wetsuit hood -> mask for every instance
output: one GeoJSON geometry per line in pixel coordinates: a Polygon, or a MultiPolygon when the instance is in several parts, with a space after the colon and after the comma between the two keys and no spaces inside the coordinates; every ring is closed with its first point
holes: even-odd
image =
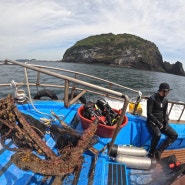
{"type": "Polygon", "coordinates": [[[172,90],[169,85],[168,83],[161,83],[159,87],[159,90],[157,91],[168,91],[172,90]]]}

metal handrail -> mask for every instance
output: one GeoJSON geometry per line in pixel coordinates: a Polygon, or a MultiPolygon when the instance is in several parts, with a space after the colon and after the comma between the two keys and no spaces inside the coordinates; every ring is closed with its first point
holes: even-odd
{"type": "MultiPolygon", "coordinates": [[[[44,69],[49,69],[58,71],[62,71],[67,73],[71,73],[75,75],[75,78],[77,78],[77,74],[78,75],[91,78],[92,79],[94,79],[109,84],[109,89],[110,89],[114,86],[125,89],[126,90],[130,90],[128,91],[135,92],[137,94],[136,97],[137,95],[136,100],[137,98],[142,96],[142,92],[141,91],[130,88],[116,83],[111,81],[107,80],[97,77],[87,74],[71,70],[64,69],[60,68],[53,67],[41,65],[29,64],[31,63],[27,64],[28,65],[35,67],[36,67],[44,69]]],[[[6,59],[4,63],[0,63],[3,64],[17,64],[14,62],[18,62],[16,61],[11,60],[7,59],[6,59]]],[[[40,75],[38,71],[38,76],[40,75]]],[[[40,83],[37,80],[38,84],[40,83]]]]}
{"type": "Polygon", "coordinates": [[[52,67],[40,65],[28,64],[30,65],[34,65],[32,66],[43,68],[55,70],[60,71],[71,73],[76,74],[74,75],[79,75],[92,78],[93,79],[108,83],[109,85],[110,83],[110,89],[112,85],[114,85],[118,87],[125,88],[123,89],[129,90],[133,92],[138,93],[138,95],[141,95],[142,94],[141,91],[137,90],[121,85],[108,80],[107,80],[97,77],[83,73],[75,71],[65,69],[52,67]]]}
{"type": "MultiPolygon", "coordinates": [[[[62,77],[67,77],[59,74],[58,73],[56,77],[65,79],[65,83],[71,82],[70,81],[75,83],[73,84],[80,84],[90,88],[92,89],[87,89],[86,92],[90,92],[91,93],[109,97],[118,100],[122,101],[124,99],[122,98],[123,94],[122,93],[105,88],[106,90],[105,92],[104,88],[96,85],[91,84],[87,82],[83,82],[83,81],[77,79],[77,75],[78,75],[95,79],[106,83],[110,85],[109,86],[110,88],[113,84],[114,85],[121,88],[135,92],[139,94],[138,97],[140,98],[136,98],[136,100],[133,115],[137,109],[138,103],[139,103],[141,99],[146,99],[149,97],[144,96],[138,91],[121,85],[113,82],[96,77],[86,74],[70,70],[63,69],[59,68],[45,66],[30,64],[26,64],[19,62],[7,59],[3,64],[14,64],[29,68],[38,72],[37,79],[36,83],[29,83],[30,86],[34,86],[53,87],[66,89],[65,85],[52,84],[48,84],[40,83],[40,73],[43,73],[48,74],[52,76],[57,73],[55,73],[44,69],[49,69],[54,70],[61,71],[74,74],[75,76],[74,78],[70,77],[64,78],[62,77]],[[103,92],[106,94],[101,93],[103,92]],[[102,92],[99,91],[102,90],[102,92]]],[[[68,84],[68,88],[64,91],[66,91],[66,93],[64,93],[65,107],[69,106],[81,96],[85,93],[83,88],[75,87],[70,87],[68,84]],[[68,89],[75,90],[73,89],[78,90],[82,92],[79,96],[69,102],[68,101],[68,89]]],[[[174,105],[181,105],[184,107],[177,121],[180,121],[184,112],[185,108],[185,103],[170,101],[169,99],[169,103],[171,103],[171,108],[170,106],[169,114],[170,114],[174,105]]],[[[9,84],[0,84],[0,88],[2,86],[9,86],[9,84]]],[[[21,85],[19,86],[25,85],[25,83],[17,83],[17,85],[21,85]]]]}
{"type": "Polygon", "coordinates": [[[100,91],[120,97],[120,98],[125,96],[125,95],[121,93],[114,90],[109,89],[96,85],[80,80],[67,76],[56,73],[48,70],[39,68],[31,65],[19,62],[12,60],[5,59],[7,60],[6,61],[23,67],[34,70],[35,71],[52,76],[65,80],[81,85],[94,89],[100,91]]]}
{"type": "MultiPolygon", "coordinates": [[[[121,101],[122,99],[123,105],[121,113],[120,118],[118,121],[114,134],[110,143],[109,150],[110,151],[112,147],[120,129],[120,125],[123,123],[124,117],[125,116],[129,101],[129,100],[128,96],[120,92],[113,90],[100,86],[90,83],[74,78],[64,75],[59,74],[45,69],[42,69],[41,66],[37,67],[32,65],[26,64],[28,63],[23,63],[12,60],[7,59],[5,62],[6,64],[11,63],[20,66],[24,67],[26,69],[30,69],[38,72],[36,86],[41,84],[39,82],[40,73],[41,73],[56,77],[65,81],[64,92],[64,103],[65,107],[68,107],[73,103],[85,93],[88,92],[88,88],[95,90],[93,91],[97,91],[100,93],[106,93],[103,95],[110,95],[112,97],[116,97],[120,98],[121,101]],[[68,91],[70,87],[69,86],[69,82],[72,82],[76,84],[84,86],[84,88],[79,95],[70,101],[69,102],[68,95],[69,95],[68,91]]],[[[27,87],[30,85],[28,81],[28,79],[27,70],[25,70],[26,81],[27,83],[27,87]]]]}

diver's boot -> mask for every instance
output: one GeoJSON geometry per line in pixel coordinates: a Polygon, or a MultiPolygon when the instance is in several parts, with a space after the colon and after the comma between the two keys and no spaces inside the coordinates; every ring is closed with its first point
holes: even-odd
{"type": "Polygon", "coordinates": [[[154,158],[154,152],[150,151],[149,152],[147,155],[147,157],[152,158],[154,158]]]}
{"type": "Polygon", "coordinates": [[[155,153],[155,157],[157,162],[160,162],[161,158],[161,156],[162,152],[160,150],[156,150],[155,153]]]}

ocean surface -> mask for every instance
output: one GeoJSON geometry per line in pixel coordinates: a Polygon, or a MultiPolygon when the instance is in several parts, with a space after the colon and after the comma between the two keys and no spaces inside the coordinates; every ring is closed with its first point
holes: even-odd
{"type": "MultiPolygon", "coordinates": [[[[37,65],[42,65],[60,68],[76,71],[87,74],[106,79],[133,89],[141,91],[144,96],[148,96],[157,91],[160,83],[165,82],[169,83],[171,88],[173,89],[169,94],[168,99],[181,102],[185,102],[185,77],[164,73],[133,69],[131,68],[124,68],[101,65],[86,64],[72,63],[50,62],[32,62],[32,64],[37,65]]],[[[18,81],[24,78],[24,72],[22,68],[13,65],[9,66],[9,65],[4,66],[0,65],[0,84],[8,81],[10,84],[11,80],[18,81]]],[[[0,97],[4,96],[13,90],[9,86],[0,91],[0,97]]],[[[44,80],[44,83],[54,81],[57,83],[61,84],[61,80],[54,78],[50,78],[46,77],[44,80]]],[[[35,72],[31,71],[29,74],[29,81],[36,81],[35,72]]],[[[128,94],[129,97],[132,97],[132,94],[128,94]]],[[[126,94],[130,92],[122,92],[126,94]]]]}

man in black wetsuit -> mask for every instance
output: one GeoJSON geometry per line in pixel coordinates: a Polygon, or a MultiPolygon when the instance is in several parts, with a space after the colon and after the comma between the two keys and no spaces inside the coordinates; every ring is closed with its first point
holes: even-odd
{"type": "Polygon", "coordinates": [[[171,91],[169,84],[165,83],[161,83],[159,87],[159,89],[157,93],[155,93],[148,99],[147,104],[147,123],[151,132],[152,135],[151,146],[148,156],[152,158],[153,157],[157,158],[155,159],[160,161],[161,153],[169,146],[177,139],[178,135],[174,129],[168,124],[168,115],[167,111],[168,105],[168,100],[166,97],[169,93],[170,89],[171,91]],[[167,138],[164,142],[160,144],[160,145],[157,150],[156,147],[157,146],[161,136],[161,133],[166,134],[167,138]]]}

